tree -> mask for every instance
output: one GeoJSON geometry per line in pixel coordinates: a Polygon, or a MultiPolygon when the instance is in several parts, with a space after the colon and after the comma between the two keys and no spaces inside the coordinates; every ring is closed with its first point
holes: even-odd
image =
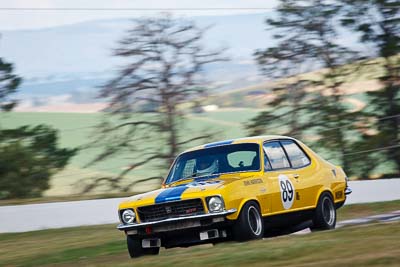
{"type": "Polygon", "coordinates": [[[65,167],[69,160],[76,152],[74,149],[62,149],[57,147],[57,131],[45,125],[40,125],[33,127],[24,126],[14,129],[2,130],[0,133],[0,199],[18,198],[35,197],[39,197],[43,191],[49,189],[50,177],[65,167]]]}
{"type": "Polygon", "coordinates": [[[313,107],[316,111],[313,116],[318,120],[315,124],[315,129],[320,138],[317,142],[317,147],[322,147],[332,152],[344,169],[350,172],[350,159],[347,155],[355,139],[354,137],[357,133],[355,128],[354,121],[358,114],[353,112],[344,103],[344,96],[345,92],[342,87],[348,76],[357,70],[357,66],[354,62],[358,59],[355,52],[344,46],[338,43],[337,20],[341,10],[341,6],[334,2],[326,0],[312,0],[306,2],[308,7],[297,9],[297,13],[304,22],[300,25],[305,30],[304,37],[309,45],[308,50],[312,57],[315,58],[317,64],[326,70],[321,72],[320,78],[313,83],[320,88],[320,94],[317,101],[313,107]]]}
{"type": "Polygon", "coordinates": [[[277,44],[264,50],[257,50],[254,55],[263,75],[271,79],[278,79],[294,77],[286,82],[274,82],[272,91],[276,97],[267,104],[268,108],[256,116],[248,126],[250,130],[250,135],[259,135],[266,131],[270,133],[280,134],[301,137],[302,131],[308,127],[309,123],[300,119],[309,111],[309,107],[305,103],[307,98],[306,89],[310,85],[310,81],[296,77],[306,71],[306,67],[309,63],[310,56],[307,52],[307,44],[304,42],[300,32],[293,32],[291,27],[288,27],[286,17],[288,10],[285,2],[278,9],[278,18],[274,19],[271,18],[266,20],[267,25],[277,32],[273,36],[277,44]]]}
{"type": "Polygon", "coordinates": [[[377,64],[383,67],[383,72],[379,79],[382,86],[380,90],[372,92],[368,92],[370,110],[364,114],[364,117],[375,120],[374,128],[378,131],[369,138],[370,142],[380,148],[385,149],[387,159],[395,163],[397,175],[400,174],[400,151],[399,147],[400,135],[400,26],[400,1],[384,0],[342,0],[345,12],[345,16],[342,20],[342,24],[361,34],[360,41],[375,49],[374,54],[382,58],[369,64],[377,64]]]}
{"type": "Polygon", "coordinates": [[[267,24],[278,33],[273,36],[278,41],[277,45],[262,52],[256,53],[257,59],[263,70],[267,69],[269,73],[276,74],[280,77],[297,75],[286,83],[283,90],[272,103],[268,113],[262,113],[253,121],[252,128],[261,123],[273,125],[274,121],[288,124],[287,134],[300,136],[307,131],[312,132],[318,139],[314,146],[334,152],[346,170],[349,166],[349,161],[347,155],[349,147],[352,141],[349,137],[355,114],[350,112],[349,108],[344,105],[341,87],[350,73],[354,72],[355,67],[345,65],[355,60],[355,53],[337,42],[338,37],[336,20],[341,8],[336,2],[324,0],[306,0],[302,1],[286,0],[280,0],[277,17],[268,19],[267,24]],[[324,69],[311,75],[298,75],[304,70],[303,65],[324,69]],[[278,112],[283,107],[287,112],[278,112]]]}
{"type": "MultiPolygon", "coordinates": [[[[77,151],[73,149],[61,149],[57,147],[57,131],[45,125],[39,125],[34,127],[25,126],[14,129],[0,129],[0,199],[32,197],[39,197],[43,191],[49,188],[49,181],[51,176],[66,166],[69,160],[77,151]]],[[[10,97],[17,89],[22,79],[13,73],[13,65],[0,58],[0,111],[11,111],[18,102],[10,97]]]]}
{"type": "Polygon", "coordinates": [[[175,19],[167,15],[160,18],[145,18],[135,20],[133,26],[119,43],[114,55],[123,59],[124,65],[115,77],[102,87],[100,97],[109,100],[108,110],[109,114],[99,128],[100,134],[95,144],[103,143],[107,146],[91,164],[98,162],[111,157],[116,154],[124,153],[132,156],[128,167],[116,177],[100,177],[86,187],[86,191],[105,183],[116,189],[127,191],[139,180],[124,186],[121,179],[128,173],[146,164],[151,171],[149,177],[139,181],[146,181],[156,179],[161,180],[160,174],[154,175],[154,169],[167,168],[181,149],[194,141],[211,138],[209,134],[202,132],[196,132],[186,129],[185,136],[181,134],[184,127],[184,111],[180,108],[186,101],[192,101],[203,93],[201,75],[204,68],[207,64],[222,60],[221,54],[222,50],[209,51],[203,47],[202,38],[205,30],[199,28],[191,21],[175,19]],[[134,108],[146,102],[153,107],[150,113],[134,108]],[[149,167],[152,162],[155,166],[149,167]]]}
{"type": "Polygon", "coordinates": [[[21,82],[21,78],[14,74],[13,73],[13,67],[11,63],[7,63],[0,57],[0,111],[11,111],[16,104],[16,100],[9,97],[14,93],[15,93],[17,88],[21,82]]]}

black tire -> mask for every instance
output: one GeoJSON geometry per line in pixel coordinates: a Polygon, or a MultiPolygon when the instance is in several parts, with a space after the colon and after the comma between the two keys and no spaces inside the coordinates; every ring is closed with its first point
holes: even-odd
{"type": "Polygon", "coordinates": [[[264,233],[264,224],[263,219],[260,212],[259,206],[255,202],[251,201],[245,204],[242,209],[238,218],[233,226],[233,235],[235,240],[241,242],[255,239],[259,239],[263,237],[264,233]]]}
{"type": "Polygon", "coordinates": [[[158,255],[159,253],[160,248],[159,247],[151,248],[143,248],[142,245],[142,240],[138,238],[137,238],[127,235],[127,246],[129,254],[131,258],[136,258],[145,255],[158,255]]]}
{"type": "Polygon", "coordinates": [[[328,230],[334,229],[336,225],[336,210],[335,205],[330,194],[326,193],[323,193],[320,197],[317,205],[313,219],[313,225],[309,228],[313,231],[317,231],[328,230]]]}

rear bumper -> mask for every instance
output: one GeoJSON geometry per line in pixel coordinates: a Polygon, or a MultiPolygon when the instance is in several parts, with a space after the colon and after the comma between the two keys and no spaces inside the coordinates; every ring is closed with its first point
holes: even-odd
{"type": "Polygon", "coordinates": [[[203,221],[204,222],[209,225],[214,223],[218,223],[224,221],[225,217],[236,212],[236,209],[232,209],[217,213],[210,213],[192,216],[172,218],[167,219],[159,221],[149,222],[134,224],[120,224],[116,227],[118,229],[132,235],[139,234],[147,228],[151,229],[151,232],[155,233],[158,232],[165,232],[196,227],[200,227],[204,225],[203,221]]]}

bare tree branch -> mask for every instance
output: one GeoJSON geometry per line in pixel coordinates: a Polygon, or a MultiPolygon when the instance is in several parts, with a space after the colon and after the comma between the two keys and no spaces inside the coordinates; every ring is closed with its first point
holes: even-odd
{"type": "Polygon", "coordinates": [[[199,28],[191,21],[180,19],[175,19],[168,15],[158,18],[149,18],[135,19],[133,27],[127,31],[125,36],[114,51],[115,56],[123,58],[127,64],[121,68],[117,75],[102,87],[100,97],[108,99],[109,104],[106,110],[112,115],[98,129],[98,139],[94,144],[102,144],[106,147],[90,164],[108,159],[115,155],[130,155],[132,161],[127,168],[114,178],[107,179],[102,177],[94,183],[103,183],[108,182],[121,185],[123,179],[129,172],[134,171],[140,166],[154,166],[149,171],[149,179],[156,179],[160,165],[164,170],[172,163],[173,159],[183,147],[192,142],[206,138],[210,136],[203,134],[191,136],[189,140],[182,137],[181,123],[184,119],[184,111],[179,109],[182,104],[201,96],[202,92],[198,87],[205,84],[200,74],[206,65],[227,59],[221,56],[222,50],[209,50],[204,48],[203,39],[206,30],[199,28]]]}
{"type": "Polygon", "coordinates": [[[135,181],[123,187],[122,190],[124,192],[128,192],[132,189],[131,188],[140,183],[146,182],[154,180],[157,180],[161,182],[163,181],[163,177],[159,176],[153,176],[155,177],[150,177],[138,180],[135,181]]]}
{"type": "Polygon", "coordinates": [[[194,141],[208,139],[212,136],[210,135],[204,135],[200,136],[197,136],[187,140],[179,142],[178,144],[179,146],[184,145],[185,145],[194,141]]]}
{"type": "Polygon", "coordinates": [[[113,129],[116,129],[121,128],[127,126],[134,126],[145,125],[149,126],[162,127],[162,124],[159,122],[142,121],[138,121],[134,122],[127,122],[120,124],[113,129]]]}

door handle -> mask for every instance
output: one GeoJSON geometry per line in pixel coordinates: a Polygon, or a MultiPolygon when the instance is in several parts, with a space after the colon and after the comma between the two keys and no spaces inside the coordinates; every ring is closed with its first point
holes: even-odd
{"type": "Polygon", "coordinates": [[[298,174],[294,174],[293,177],[297,179],[299,178],[299,175],[298,174]]]}

